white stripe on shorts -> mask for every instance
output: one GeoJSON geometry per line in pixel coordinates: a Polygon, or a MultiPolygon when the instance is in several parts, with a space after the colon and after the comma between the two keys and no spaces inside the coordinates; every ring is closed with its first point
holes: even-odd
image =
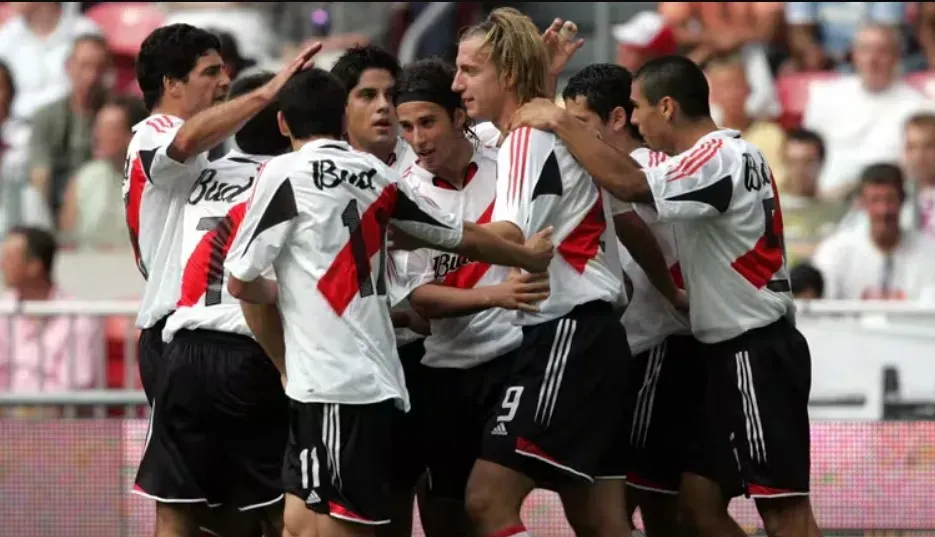
{"type": "Polygon", "coordinates": [[[637,400],[632,423],[630,441],[631,445],[637,447],[644,447],[647,441],[656,391],[663,363],[666,353],[666,342],[664,341],[650,349],[643,384],[638,392],[637,400]]]}
{"type": "Polygon", "coordinates": [[[746,433],[751,459],[761,463],[767,463],[767,456],[765,440],[758,404],[748,352],[742,351],[735,354],[735,360],[737,372],[737,383],[742,399],[746,433]]]}
{"type": "Polygon", "coordinates": [[[554,412],[560,387],[567,363],[576,326],[576,320],[566,318],[558,321],[553,342],[546,367],[545,373],[540,390],[535,418],[538,423],[548,426],[554,412]]]}

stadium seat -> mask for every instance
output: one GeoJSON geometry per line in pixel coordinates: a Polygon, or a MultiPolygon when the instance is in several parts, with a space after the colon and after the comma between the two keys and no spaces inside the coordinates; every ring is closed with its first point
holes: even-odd
{"type": "Polygon", "coordinates": [[[97,4],[89,9],[86,15],[100,26],[114,54],[124,56],[135,57],[143,40],[153,30],[159,27],[164,19],[164,14],[155,4],[144,2],[137,3],[109,2],[97,4]]]}
{"type": "Polygon", "coordinates": [[[921,92],[926,96],[930,98],[935,98],[935,73],[925,71],[907,74],[902,78],[906,83],[921,92]]]}
{"type": "Polygon", "coordinates": [[[778,95],[782,109],[779,121],[786,130],[798,127],[801,123],[806,106],[810,87],[813,82],[835,78],[840,75],[835,72],[818,71],[816,72],[803,72],[780,75],[776,81],[778,95]]]}

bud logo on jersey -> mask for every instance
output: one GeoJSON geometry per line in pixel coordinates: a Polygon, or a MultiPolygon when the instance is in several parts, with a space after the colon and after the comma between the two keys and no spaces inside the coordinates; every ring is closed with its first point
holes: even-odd
{"type": "Polygon", "coordinates": [[[325,159],[311,162],[313,169],[313,178],[315,186],[320,190],[331,189],[336,187],[343,183],[349,184],[363,190],[374,190],[373,179],[377,172],[374,168],[359,174],[351,173],[346,170],[339,170],[333,161],[325,159]]]}
{"type": "Polygon", "coordinates": [[[442,278],[448,274],[471,262],[470,260],[463,256],[452,254],[443,253],[433,258],[432,264],[436,280],[442,278]]]}
{"type": "Polygon", "coordinates": [[[765,159],[758,163],[754,156],[745,152],[743,155],[744,173],[744,185],[747,191],[759,191],[765,186],[771,184],[771,173],[765,159]]]}
{"type": "Polygon", "coordinates": [[[217,202],[234,203],[240,195],[251,189],[255,179],[254,177],[249,177],[245,184],[239,185],[216,180],[217,171],[212,169],[205,169],[201,173],[193,186],[189,196],[188,203],[191,205],[195,205],[203,201],[212,202],[217,202]]]}

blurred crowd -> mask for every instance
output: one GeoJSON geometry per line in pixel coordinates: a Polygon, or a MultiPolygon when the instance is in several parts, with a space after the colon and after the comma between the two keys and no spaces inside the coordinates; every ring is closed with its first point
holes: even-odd
{"type": "MultiPolygon", "coordinates": [[[[935,4],[920,2],[661,2],[652,9],[611,22],[617,62],[632,70],[654,56],[685,53],[706,68],[715,116],[722,126],[739,130],[768,157],[779,190],[794,290],[801,298],[932,300],[935,296],[935,101],[928,94],[935,95],[935,4]]],[[[149,30],[164,23],[185,22],[216,30],[222,37],[226,66],[232,77],[245,70],[272,68],[310,38],[324,41],[323,67],[354,44],[375,43],[398,52],[407,28],[432,3],[408,2],[330,3],[292,2],[80,3],[0,3],[0,230],[6,235],[0,263],[10,298],[60,298],[51,269],[56,248],[95,250],[128,248],[121,190],[125,155],[134,125],[147,116],[134,83],[133,54],[149,30]]],[[[67,382],[60,362],[39,364],[24,350],[39,337],[45,354],[74,344],[74,330],[52,330],[55,317],[41,324],[0,330],[0,384],[31,390],[56,374],[55,388],[88,386],[102,374],[69,365],[67,382]],[[22,366],[6,355],[12,347],[24,360],[22,366]],[[3,340],[10,336],[22,340],[11,346],[3,340]]],[[[416,57],[453,57],[458,31],[500,4],[463,2],[440,18],[417,46],[416,57]]],[[[554,6],[554,16],[568,17],[561,3],[539,3],[538,10],[554,6]]],[[[95,333],[92,323],[85,319],[84,332],[95,333]]]]}

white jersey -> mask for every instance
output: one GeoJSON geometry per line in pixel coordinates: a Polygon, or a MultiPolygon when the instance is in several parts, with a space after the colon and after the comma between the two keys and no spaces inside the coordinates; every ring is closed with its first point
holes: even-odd
{"type": "Polygon", "coordinates": [[[690,150],[645,170],[660,221],[675,223],[678,252],[691,306],[690,315],[693,333],[701,342],[714,343],[731,339],[753,329],[771,324],[784,316],[794,316],[794,308],[784,250],[782,216],[778,193],[767,162],[758,149],[741,138],[737,131],[719,130],[702,137],[690,150]]]}
{"type": "Polygon", "coordinates": [[[461,241],[463,224],[457,217],[443,213],[398,181],[398,175],[373,155],[355,151],[343,141],[319,139],[305,144],[301,150],[269,160],[258,178],[243,221],[229,252],[226,267],[232,276],[244,281],[253,281],[272,265],[279,285],[278,305],[282,314],[286,349],[287,395],[296,401],[347,404],[367,404],[393,399],[406,411],[409,406],[403,371],[395,347],[386,294],[386,228],[390,222],[404,232],[438,246],[455,248],[461,241]]]}
{"type": "Polygon", "coordinates": [[[499,144],[501,133],[497,127],[490,121],[477,124],[472,129],[479,142],[484,146],[496,148],[499,144]]]}
{"type": "MultiPolygon", "coordinates": [[[[387,162],[388,166],[400,175],[401,175],[417,160],[417,156],[412,148],[401,136],[397,141],[395,148],[387,162]]],[[[394,333],[397,347],[407,344],[425,337],[425,336],[414,331],[408,328],[402,328],[394,327],[394,333]]],[[[406,299],[393,307],[393,311],[405,311],[411,309],[406,299]]]]}
{"type": "Polygon", "coordinates": [[[497,192],[493,221],[507,221],[516,225],[527,238],[549,226],[554,226],[552,240],[556,246],[555,255],[549,267],[550,296],[539,304],[539,313],[516,312],[516,322],[521,325],[534,325],[562,317],[579,305],[598,300],[614,304],[619,300],[622,287],[622,273],[614,268],[619,263],[604,252],[603,243],[612,228],[600,190],[594,184],[592,178],[572,156],[562,142],[551,133],[525,127],[510,132],[499,150],[497,192]]]}
{"type": "MultiPolygon", "coordinates": [[[[481,364],[516,349],[522,341],[522,330],[511,323],[512,317],[509,311],[498,308],[492,308],[470,315],[430,320],[431,334],[425,339],[425,353],[422,363],[427,366],[467,369],[481,364]]],[[[460,189],[437,177],[417,164],[413,164],[400,180],[409,184],[414,191],[438,204],[442,210],[457,215],[465,220],[482,224],[490,222],[494,206],[497,178],[497,149],[478,145],[460,189]]],[[[432,249],[423,248],[412,252],[394,251],[392,264],[397,279],[406,282],[405,287],[410,290],[429,283],[464,289],[495,285],[503,282],[509,274],[510,268],[469,260],[459,255],[432,249]]]]}
{"type": "Polygon", "coordinates": [[[206,154],[202,153],[181,164],[167,155],[167,150],[184,121],[177,117],[165,115],[153,115],[133,127],[134,134],[128,148],[122,189],[130,238],[138,268],[146,281],[142,300],[136,320],[136,327],[143,329],[154,325],[174,309],[178,300],[181,277],[181,255],[184,208],[189,191],[201,172],[209,164],[206,154]]]}
{"type": "MultiPolygon", "coordinates": [[[[647,275],[621,243],[619,247],[621,263],[624,271],[631,279],[633,290],[628,306],[621,319],[626,329],[628,341],[632,355],[640,354],[659,344],[668,337],[675,334],[691,334],[688,315],[677,310],[656,288],[650,281],[647,275]]],[[[659,221],[652,209],[644,206],[637,212],[651,230],[659,245],[676,285],[680,288],[685,288],[678,259],[673,225],[659,221]]],[[[651,151],[645,148],[640,148],[632,152],[630,156],[644,168],[656,165],[668,159],[664,153],[651,151]]],[[[618,215],[636,210],[637,206],[614,198],[612,202],[613,214],[618,215]]]]}
{"type": "Polygon", "coordinates": [[[224,261],[246,211],[246,203],[252,193],[259,167],[272,157],[247,155],[236,151],[232,151],[223,157],[212,162],[202,172],[189,193],[184,211],[181,256],[182,274],[180,295],[175,312],[169,316],[163,331],[163,340],[168,343],[179,329],[206,329],[254,337],[246,323],[238,300],[234,299],[227,290],[224,261]]]}

